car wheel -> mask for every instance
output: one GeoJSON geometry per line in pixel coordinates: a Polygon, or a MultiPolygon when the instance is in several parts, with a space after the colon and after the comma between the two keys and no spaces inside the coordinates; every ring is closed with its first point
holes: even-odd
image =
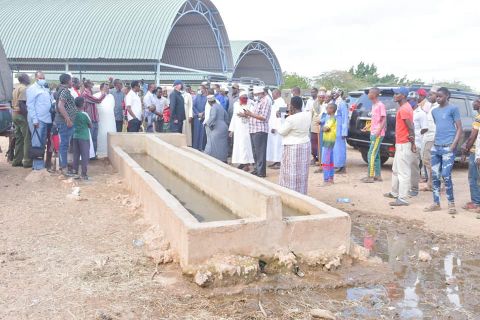
{"type": "Polygon", "coordinates": [[[364,149],[363,148],[359,149],[361,153],[362,157],[362,158],[364,161],[364,162],[368,164],[368,149],[364,149]]]}
{"type": "Polygon", "coordinates": [[[382,155],[380,158],[382,167],[389,159],[389,156],[388,155],[384,156],[382,155]]]}
{"type": "MultiPolygon", "coordinates": [[[[368,164],[368,149],[360,148],[362,149],[359,149],[361,153],[362,157],[363,161],[368,164]]],[[[380,157],[382,167],[389,159],[389,156],[387,155],[381,155],[380,157]]]]}

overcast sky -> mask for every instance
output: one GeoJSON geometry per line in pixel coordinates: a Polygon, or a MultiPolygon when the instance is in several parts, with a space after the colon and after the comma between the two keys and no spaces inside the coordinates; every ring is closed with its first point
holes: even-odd
{"type": "Polygon", "coordinates": [[[231,40],[263,40],[269,44],[275,52],[284,71],[293,72],[308,76],[314,76],[323,72],[337,69],[345,70],[361,61],[376,64],[380,74],[393,73],[399,76],[408,75],[409,80],[419,78],[427,82],[447,80],[460,80],[480,91],[480,1],[452,0],[448,1],[422,0],[391,1],[379,0],[360,1],[356,0],[319,1],[309,0],[278,1],[270,0],[244,0],[240,1],[222,0],[212,0],[220,12],[228,31],[231,40]]]}

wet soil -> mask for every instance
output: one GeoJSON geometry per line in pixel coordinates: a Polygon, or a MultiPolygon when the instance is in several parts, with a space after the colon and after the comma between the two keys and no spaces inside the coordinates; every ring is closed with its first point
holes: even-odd
{"type": "Polygon", "coordinates": [[[258,282],[220,287],[200,288],[183,275],[177,263],[156,266],[144,253],[137,241],[148,228],[142,218],[142,209],[107,162],[94,161],[89,168],[92,180],[88,182],[64,182],[56,176],[47,175],[37,182],[25,181],[30,171],[20,168],[12,168],[0,158],[0,188],[2,195],[0,202],[0,319],[265,319],[265,315],[270,319],[310,319],[311,308],[329,309],[340,319],[480,319],[480,250],[478,238],[431,230],[421,221],[366,213],[367,207],[358,212],[354,206],[349,209],[353,224],[353,241],[372,249],[372,254],[381,258],[385,263],[375,264],[345,260],[341,268],[330,272],[301,266],[306,277],[300,278],[290,271],[260,275],[258,282]],[[418,262],[418,250],[427,251],[433,259],[429,262],[418,262]],[[75,186],[80,187],[81,202],[67,198],[75,186]]]}

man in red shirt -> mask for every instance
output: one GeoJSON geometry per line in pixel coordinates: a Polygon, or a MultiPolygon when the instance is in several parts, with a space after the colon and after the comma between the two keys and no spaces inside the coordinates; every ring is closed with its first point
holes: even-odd
{"type": "Polygon", "coordinates": [[[406,87],[401,87],[394,90],[394,99],[400,106],[396,115],[396,128],[395,133],[396,143],[395,148],[396,148],[392,171],[392,191],[384,195],[385,197],[395,199],[395,201],[390,203],[391,206],[409,206],[407,199],[410,187],[411,167],[411,163],[414,157],[413,155],[416,151],[413,118],[413,110],[411,106],[407,101],[407,98],[409,91],[406,87]]]}

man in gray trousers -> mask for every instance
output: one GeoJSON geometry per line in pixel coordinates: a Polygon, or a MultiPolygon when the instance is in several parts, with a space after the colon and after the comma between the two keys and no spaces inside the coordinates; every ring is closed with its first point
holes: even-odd
{"type": "Polygon", "coordinates": [[[266,155],[268,135],[269,127],[268,122],[271,110],[272,102],[265,92],[263,87],[255,86],[253,90],[256,102],[252,110],[244,110],[245,116],[249,117],[249,126],[253,152],[255,163],[255,167],[252,174],[257,175],[259,177],[266,177],[266,155]]]}

